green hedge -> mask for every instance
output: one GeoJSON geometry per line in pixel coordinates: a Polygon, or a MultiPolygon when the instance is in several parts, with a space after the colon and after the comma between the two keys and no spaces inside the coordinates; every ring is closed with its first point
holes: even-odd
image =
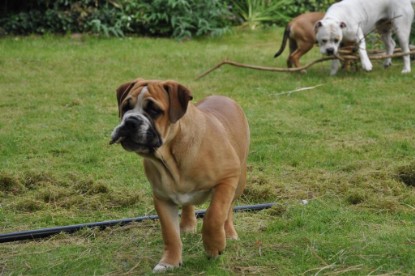
{"type": "Polygon", "coordinates": [[[54,0],[15,0],[5,4],[0,12],[0,26],[2,33],[24,35],[28,34],[61,33],[92,33],[103,34],[107,36],[122,36],[130,34],[173,37],[180,38],[208,35],[216,35],[224,33],[233,25],[238,25],[250,20],[259,25],[275,24],[284,25],[291,18],[306,11],[319,10],[324,10],[335,0],[278,0],[212,0],[208,1],[192,0],[54,0]]]}
{"type": "Polygon", "coordinates": [[[137,1],[125,0],[68,0],[46,1],[38,0],[29,5],[21,5],[28,10],[18,11],[3,11],[3,15],[0,20],[0,26],[6,34],[10,34],[77,33],[89,32],[115,36],[122,36],[126,34],[133,34],[163,36],[171,36],[180,38],[210,34],[219,34],[226,31],[232,20],[232,16],[225,1],[217,0],[204,1],[194,0],[141,0],[137,1]]]}

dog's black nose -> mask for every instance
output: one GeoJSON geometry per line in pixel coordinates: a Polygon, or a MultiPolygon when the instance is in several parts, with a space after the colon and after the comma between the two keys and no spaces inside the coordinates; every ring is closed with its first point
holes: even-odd
{"type": "Polygon", "coordinates": [[[112,134],[112,138],[111,139],[110,144],[118,143],[125,139],[127,137],[136,132],[140,127],[142,123],[142,121],[138,118],[134,116],[130,116],[124,120],[124,123],[120,126],[116,127],[112,134]]]}
{"type": "Polygon", "coordinates": [[[138,118],[134,116],[129,116],[131,117],[126,118],[124,122],[124,125],[125,129],[129,130],[136,129],[140,126],[141,122],[138,118]]]}
{"type": "Polygon", "coordinates": [[[333,55],[334,53],[334,48],[327,48],[326,50],[326,54],[329,55],[333,55]]]}

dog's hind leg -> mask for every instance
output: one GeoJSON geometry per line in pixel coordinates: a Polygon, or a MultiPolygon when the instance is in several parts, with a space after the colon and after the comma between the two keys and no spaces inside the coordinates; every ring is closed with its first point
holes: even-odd
{"type": "MultiPolygon", "coordinates": [[[[394,19],[380,19],[376,24],[376,29],[379,34],[381,34],[381,40],[383,41],[385,48],[386,55],[390,55],[393,54],[395,46],[395,42],[392,37],[392,20],[394,19]]],[[[386,68],[392,65],[392,59],[390,58],[386,58],[384,62],[384,67],[386,68]]]]}
{"type": "MultiPolygon", "coordinates": [[[[411,29],[411,23],[413,18],[413,14],[414,14],[412,9],[408,9],[407,13],[405,16],[397,17],[393,23],[397,38],[398,38],[399,44],[403,53],[407,53],[410,51],[409,44],[409,40],[411,29]]],[[[402,73],[411,73],[411,69],[410,54],[403,56],[403,60],[404,64],[403,68],[402,73]]]]}
{"type": "Polygon", "coordinates": [[[196,231],[197,222],[195,214],[195,209],[193,205],[185,205],[187,206],[183,206],[181,216],[180,229],[181,233],[195,233],[196,231]]]}
{"type": "Polygon", "coordinates": [[[226,237],[229,239],[236,240],[238,239],[238,235],[234,227],[233,218],[234,214],[233,213],[233,204],[232,204],[229,210],[227,219],[225,222],[225,229],[226,237]]]}
{"type": "MultiPolygon", "coordinates": [[[[389,29],[388,31],[382,33],[381,36],[383,42],[385,46],[386,54],[386,55],[390,55],[393,54],[395,46],[396,45],[395,42],[392,37],[392,30],[389,29]]],[[[385,68],[391,66],[392,62],[392,60],[389,56],[389,58],[386,58],[384,62],[384,66],[385,68]]]]}
{"type": "Polygon", "coordinates": [[[298,48],[291,54],[291,58],[296,68],[301,67],[300,60],[300,58],[308,52],[313,48],[313,44],[312,44],[308,42],[300,41],[298,44],[298,48]]]}
{"type": "Polygon", "coordinates": [[[296,67],[296,64],[293,59],[293,53],[297,51],[298,50],[298,46],[296,41],[295,40],[290,38],[289,41],[289,49],[290,47],[289,55],[287,59],[287,67],[289,68],[296,67]]]}
{"type": "MultiPolygon", "coordinates": [[[[226,237],[229,239],[237,240],[238,239],[238,235],[234,227],[233,218],[234,218],[234,214],[233,207],[234,203],[233,201],[229,209],[227,218],[224,225],[225,229],[226,237]]],[[[240,196],[245,188],[246,184],[247,171],[246,166],[246,161],[244,161],[241,166],[241,174],[239,180],[238,186],[236,190],[234,200],[240,196]]]]}

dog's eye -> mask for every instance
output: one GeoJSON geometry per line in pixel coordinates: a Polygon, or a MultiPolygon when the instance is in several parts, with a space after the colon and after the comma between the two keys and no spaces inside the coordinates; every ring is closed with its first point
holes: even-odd
{"type": "Polygon", "coordinates": [[[323,44],[327,43],[327,41],[328,40],[324,39],[322,41],[323,44]]]}
{"type": "Polygon", "coordinates": [[[122,114],[126,113],[129,109],[130,111],[130,108],[128,104],[126,104],[122,106],[122,114]]]}
{"type": "Polygon", "coordinates": [[[161,115],[162,115],[163,111],[154,103],[155,102],[149,101],[144,110],[152,119],[155,119],[161,115]]]}
{"type": "Polygon", "coordinates": [[[334,39],[334,41],[336,44],[340,41],[338,39],[334,39]]]}
{"type": "Polygon", "coordinates": [[[132,108],[130,105],[130,99],[129,99],[123,104],[121,109],[122,113],[123,114],[132,108]]]}

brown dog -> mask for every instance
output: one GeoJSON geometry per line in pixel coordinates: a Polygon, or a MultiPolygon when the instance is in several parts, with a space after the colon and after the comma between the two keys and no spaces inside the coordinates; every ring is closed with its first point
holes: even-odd
{"type": "Polygon", "coordinates": [[[246,179],[246,166],[249,144],[249,127],[242,109],[231,99],[221,96],[211,96],[194,105],[189,102],[192,98],[191,92],[185,86],[173,81],[147,81],[139,79],[120,86],[117,90],[117,97],[121,122],[113,131],[111,143],[119,142],[128,151],[132,151],[144,157],[144,166],[146,175],[152,185],[154,204],[161,223],[161,227],[164,244],[164,252],[162,258],[154,268],[153,272],[160,272],[180,265],[182,261],[182,245],[179,232],[194,232],[197,224],[194,212],[194,204],[199,204],[211,197],[211,202],[204,217],[202,232],[204,247],[209,257],[217,257],[226,247],[226,238],[238,239],[233,223],[233,202],[244,190],[246,179]],[[178,209],[182,207],[181,221],[179,222],[178,209]]]}
{"type": "Polygon", "coordinates": [[[324,17],[324,12],[309,12],[300,15],[291,20],[287,25],[285,29],[283,38],[281,46],[277,53],[274,56],[274,58],[278,57],[284,51],[288,38],[289,40],[290,53],[287,60],[287,65],[289,68],[296,67],[300,67],[300,58],[309,51],[313,47],[316,42],[314,27],[315,23],[320,20],[324,17]]]}

